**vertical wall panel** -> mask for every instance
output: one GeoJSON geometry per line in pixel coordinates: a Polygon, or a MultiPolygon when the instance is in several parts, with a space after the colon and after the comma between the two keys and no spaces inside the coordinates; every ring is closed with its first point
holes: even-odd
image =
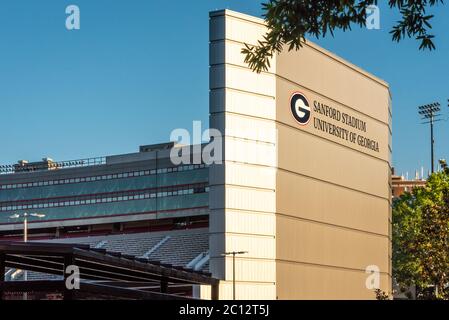
{"type": "Polygon", "coordinates": [[[274,117],[275,113],[275,76],[269,73],[255,74],[244,65],[240,51],[244,46],[244,42],[255,43],[265,30],[264,26],[253,21],[230,15],[224,11],[211,14],[210,73],[210,126],[220,130],[224,137],[224,153],[225,161],[223,165],[213,165],[210,169],[212,174],[211,181],[216,187],[210,189],[211,204],[223,203],[217,199],[224,196],[224,206],[219,210],[214,210],[210,217],[211,239],[211,260],[210,265],[212,273],[223,280],[220,296],[224,298],[232,298],[232,257],[223,258],[219,250],[232,251],[245,251],[249,253],[236,257],[238,299],[275,299],[275,286],[276,276],[275,269],[276,245],[274,232],[275,224],[276,197],[275,193],[277,153],[276,149],[277,133],[274,117]]]}

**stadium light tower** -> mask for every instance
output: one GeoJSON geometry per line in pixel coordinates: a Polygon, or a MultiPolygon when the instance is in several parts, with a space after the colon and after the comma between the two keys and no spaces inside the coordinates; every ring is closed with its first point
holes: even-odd
{"type": "Polygon", "coordinates": [[[45,216],[45,214],[33,213],[28,213],[24,212],[26,213],[16,214],[15,214],[9,217],[12,219],[23,219],[23,227],[24,229],[23,242],[27,242],[28,240],[28,217],[44,218],[45,216]]]}
{"type": "Polygon", "coordinates": [[[430,124],[431,136],[431,173],[434,173],[434,123],[442,120],[437,118],[440,116],[441,107],[440,109],[440,103],[436,102],[434,103],[433,103],[421,106],[418,107],[418,112],[422,117],[422,119],[426,121],[422,123],[425,124],[430,124]]]}
{"type": "MultiPolygon", "coordinates": [[[[9,217],[12,219],[23,219],[23,229],[24,227],[23,242],[27,243],[28,239],[28,217],[44,218],[46,214],[34,213],[27,213],[26,212],[19,214],[15,214],[9,217]]],[[[27,270],[24,270],[24,281],[28,281],[28,275],[27,270]]],[[[23,299],[28,301],[28,296],[26,292],[23,295],[23,299]]]]}
{"type": "Polygon", "coordinates": [[[236,255],[240,255],[248,253],[247,251],[234,251],[230,252],[227,252],[221,255],[226,256],[232,255],[233,259],[233,300],[235,300],[235,292],[236,294],[235,283],[236,278],[235,275],[235,257],[236,255]]]}

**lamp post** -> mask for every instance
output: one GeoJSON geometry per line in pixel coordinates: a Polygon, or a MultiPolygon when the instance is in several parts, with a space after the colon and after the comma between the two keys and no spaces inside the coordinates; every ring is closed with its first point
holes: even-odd
{"type": "Polygon", "coordinates": [[[418,107],[418,113],[423,117],[422,119],[427,121],[422,124],[430,124],[431,151],[431,173],[434,173],[434,123],[438,121],[442,121],[441,120],[436,118],[440,115],[441,108],[440,107],[440,103],[436,102],[437,103],[433,103],[421,106],[418,107]]]}
{"type": "Polygon", "coordinates": [[[229,256],[232,255],[233,259],[233,300],[237,299],[235,297],[236,290],[235,285],[236,284],[235,279],[235,259],[236,255],[240,255],[248,253],[247,251],[234,251],[230,252],[227,252],[221,255],[225,256],[229,256]]]}
{"type": "MultiPolygon", "coordinates": [[[[27,213],[26,212],[19,214],[15,214],[9,217],[12,219],[23,219],[23,241],[25,244],[28,240],[28,217],[44,218],[46,214],[32,213],[27,213]]],[[[24,270],[24,281],[27,281],[27,270],[24,270]]],[[[24,300],[27,300],[27,293],[24,293],[24,300]]]]}

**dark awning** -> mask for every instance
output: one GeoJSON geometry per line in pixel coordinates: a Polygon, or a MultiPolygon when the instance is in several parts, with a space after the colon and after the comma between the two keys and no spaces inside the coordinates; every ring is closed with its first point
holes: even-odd
{"type": "MultiPolygon", "coordinates": [[[[212,285],[212,297],[217,299],[219,280],[211,277],[210,273],[197,271],[179,266],[174,266],[136,257],[113,252],[109,252],[103,249],[92,249],[88,245],[41,243],[7,242],[0,242],[0,285],[2,289],[11,288],[14,284],[5,282],[4,274],[6,267],[60,276],[65,279],[71,274],[64,274],[68,266],[73,265],[79,267],[81,284],[99,290],[114,287],[117,293],[126,290],[142,291],[148,293],[142,298],[148,298],[154,295],[154,291],[158,288],[160,293],[166,294],[170,291],[168,287],[181,287],[185,285],[212,285]]],[[[22,289],[26,288],[26,284],[15,284],[22,289]]],[[[31,287],[31,281],[27,281],[31,287]]],[[[68,295],[75,292],[67,292],[68,295]]]]}

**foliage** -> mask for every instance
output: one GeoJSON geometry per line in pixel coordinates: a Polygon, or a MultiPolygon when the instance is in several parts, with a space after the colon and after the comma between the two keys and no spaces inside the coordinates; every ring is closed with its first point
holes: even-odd
{"type": "Polygon", "coordinates": [[[386,292],[381,290],[382,289],[375,289],[376,300],[390,300],[390,296],[386,292]]]}
{"type": "Polygon", "coordinates": [[[393,275],[402,289],[414,285],[416,286],[418,298],[445,299],[449,298],[449,241],[449,171],[446,167],[442,172],[432,174],[429,178],[425,187],[421,188],[416,188],[410,193],[406,193],[393,202],[393,275]]]}
{"type": "MultiPolygon", "coordinates": [[[[242,51],[245,56],[245,62],[256,72],[266,71],[270,66],[270,59],[277,53],[281,53],[285,44],[289,51],[300,49],[306,40],[304,36],[309,35],[319,38],[329,33],[334,36],[334,30],[339,29],[344,31],[351,30],[352,25],[364,26],[366,22],[366,8],[371,5],[377,5],[378,0],[268,0],[262,4],[264,13],[263,15],[269,30],[257,45],[246,44],[242,51]]],[[[419,49],[436,49],[433,40],[434,36],[428,32],[432,27],[430,22],[434,15],[427,15],[427,9],[440,3],[443,4],[443,0],[389,0],[389,8],[399,10],[401,18],[390,32],[393,40],[398,42],[405,38],[414,37],[421,42],[419,49]]]]}

